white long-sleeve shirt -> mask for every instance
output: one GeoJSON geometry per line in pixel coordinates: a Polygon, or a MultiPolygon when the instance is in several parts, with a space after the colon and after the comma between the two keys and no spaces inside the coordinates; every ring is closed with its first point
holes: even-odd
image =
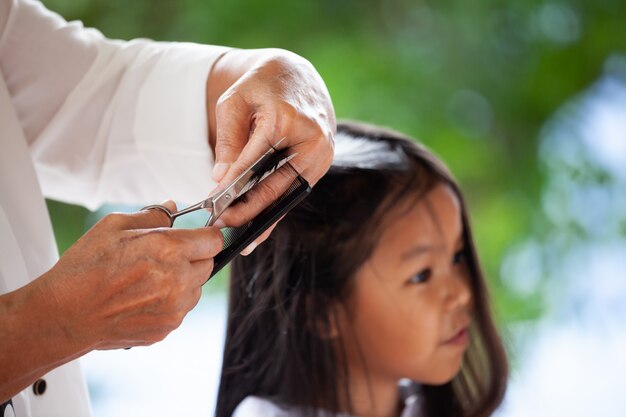
{"type": "MultiPolygon", "coordinates": [[[[227,48],[183,43],[160,43],[144,40],[125,42],[106,39],[96,30],[83,28],[79,22],[69,23],[33,0],[0,0],[0,294],[15,290],[49,270],[59,257],[43,196],[95,208],[104,203],[149,204],[170,198],[191,203],[205,196],[214,186],[210,178],[213,156],[208,143],[205,88],[211,66],[227,48]]],[[[90,414],[88,395],[78,362],[71,362],[44,376],[46,391],[38,396],[30,386],[4,406],[4,416],[85,416],[90,414]]],[[[12,359],[0,357],[0,371],[4,362],[12,359]]]]}

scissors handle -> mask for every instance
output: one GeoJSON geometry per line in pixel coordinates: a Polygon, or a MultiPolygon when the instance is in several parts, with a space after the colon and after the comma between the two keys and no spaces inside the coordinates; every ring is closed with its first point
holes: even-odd
{"type": "MultiPolygon", "coordinates": [[[[166,207],[162,205],[150,205],[142,208],[140,211],[155,209],[160,210],[168,216],[170,223],[169,227],[172,227],[176,218],[182,215],[198,210],[213,206],[212,205],[212,199],[208,198],[188,207],[176,212],[172,212],[171,210],[166,207]]],[[[213,213],[212,209],[207,225],[212,225],[213,213]]]]}
{"type": "Polygon", "coordinates": [[[227,187],[207,198],[193,205],[176,212],[173,212],[163,205],[149,205],[140,210],[146,210],[155,209],[160,210],[166,214],[170,221],[170,227],[172,227],[176,218],[185,214],[202,209],[207,209],[211,213],[205,226],[212,226],[222,213],[241,196],[253,187],[294,158],[298,154],[286,155],[287,148],[281,149],[276,148],[287,138],[282,138],[263,155],[251,166],[245,170],[232,182],[227,187]]]}
{"type": "Polygon", "coordinates": [[[153,209],[162,211],[164,213],[168,216],[170,223],[169,227],[172,227],[173,225],[176,213],[173,214],[168,208],[162,205],[151,205],[141,208],[140,211],[154,210],[153,209]]]}

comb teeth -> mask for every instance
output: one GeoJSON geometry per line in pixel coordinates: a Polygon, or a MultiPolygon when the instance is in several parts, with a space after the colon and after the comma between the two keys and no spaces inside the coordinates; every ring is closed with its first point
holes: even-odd
{"type": "MultiPolygon", "coordinates": [[[[224,249],[216,255],[214,259],[214,267],[207,281],[211,278],[225,266],[246,247],[291,209],[304,199],[310,193],[311,188],[305,179],[298,175],[286,191],[274,202],[248,223],[242,226],[235,228],[226,228],[222,230],[224,237],[224,249]]],[[[287,167],[294,169],[287,163],[287,167]]]]}

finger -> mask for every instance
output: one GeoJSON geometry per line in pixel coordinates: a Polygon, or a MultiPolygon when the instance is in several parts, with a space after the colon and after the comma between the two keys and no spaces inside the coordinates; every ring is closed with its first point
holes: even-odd
{"type": "Polygon", "coordinates": [[[329,169],[333,156],[333,140],[322,134],[318,130],[306,127],[309,123],[302,122],[298,124],[281,120],[277,120],[275,116],[267,115],[257,115],[257,125],[248,142],[244,147],[237,160],[233,162],[228,173],[222,180],[223,185],[233,180],[273,146],[281,140],[280,148],[289,148],[289,154],[296,154],[289,164],[313,186],[329,169]],[[293,130],[297,127],[297,131],[293,130]]]}
{"type": "Polygon", "coordinates": [[[229,207],[220,217],[215,225],[221,227],[228,226],[235,227],[243,225],[254,218],[263,210],[273,203],[279,200],[293,182],[296,177],[297,173],[291,169],[287,164],[273,173],[267,178],[255,186],[245,194],[243,199],[229,207]]]}
{"type": "Polygon", "coordinates": [[[232,163],[236,161],[245,145],[250,137],[251,117],[249,108],[246,102],[238,95],[227,92],[220,99],[216,107],[216,133],[215,156],[215,165],[213,171],[213,180],[219,183],[230,169],[232,163]]]}
{"type": "MultiPolygon", "coordinates": [[[[230,166],[228,172],[220,181],[220,185],[228,184],[238,177],[242,172],[250,167],[276,143],[282,138],[275,138],[276,129],[275,125],[268,120],[267,116],[262,116],[256,113],[254,116],[250,115],[248,117],[254,117],[254,129],[248,131],[248,134],[238,150],[236,157],[230,161],[230,166]]],[[[286,140],[281,144],[281,148],[288,146],[286,140]]],[[[250,127],[250,123],[246,126],[250,127]]]]}
{"type": "MultiPolygon", "coordinates": [[[[150,229],[162,227],[170,227],[171,223],[169,216],[163,210],[157,209],[149,209],[131,213],[114,213],[107,216],[102,220],[113,224],[113,227],[119,230],[150,229]]],[[[172,200],[168,200],[160,204],[172,212],[176,212],[176,205],[172,200]]]]}
{"type": "Polygon", "coordinates": [[[212,259],[223,249],[224,241],[223,235],[219,229],[215,227],[205,227],[193,229],[171,229],[159,230],[158,233],[163,234],[171,239],[169,244],[176,246],[176,250],[171,253],[182,253],[185,258],[192,262],[196,261],[212,259]]]}
{"type": "Polygon", "coordinates": [[[191,263],[193,270],[193,275],[192,279],[193,281],[193,285],[200,287],[208,280],[213,270],[214,264],[214,259],[208,259],[195,261],[191,263]]]}
{"type": "Polygon", "coordinates": [[[276,222],[265,231],[256,239],[242,251],[240,252],[242,256],[247,256],[250,254],[262,243],[270,236],[272,232],[275,228],[277,226],[278,222],[276,222]]]}
{"type": "Polygon", "coordinates": [[[290,163],[298,173],[308,181],[311,186],[315,185],[320,178],[326,173],[330,166],[332,161],[334,150],[333,142],[328,140],[325,136],[311,136],[304,140],[294,141],[292,148],[297,154],[290,163]]]}
{"type": "MultiPolygon", "coordinates": [[[[333,136],[332,132],[325,131],[315,116],[302,114],[289,105],[285,104],[278,111],[259,118],[258,125],[259,136],[264,135],[265,142],[274,143],[284,137],[285,139],[279,147],[288,147],[295,157],[291,162],[292,166],[311,184],[315,184],[328,169],[331,163],[333,154],[333,136]]],[[[264,140],[263,136],[257,139],[256,131],[249,143],[264,140]]],[[[242,159],[246,152],[245,148],[242,153],[242,159]]]]}

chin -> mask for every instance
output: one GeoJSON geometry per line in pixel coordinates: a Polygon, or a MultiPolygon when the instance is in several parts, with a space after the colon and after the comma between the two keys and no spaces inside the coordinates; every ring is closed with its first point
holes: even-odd
{"type": "Polygon", "coordinates": [[[462,362],[452,367],[450,363],[442,364],[436,369],[431,369],[428,373],[421,372],[418,378],[413,378],[414,381],[429,385],[442,385],[448,383],[458,375],[461,369],[462,362]]]}
{"type": "Polygon", "coordinates": [[[443,385],[451,381],[458,373],[457,371],[456,373],[455,373],[451,375],[443,375],[421,380],[420,382],[429,385],[443,385]]]}

